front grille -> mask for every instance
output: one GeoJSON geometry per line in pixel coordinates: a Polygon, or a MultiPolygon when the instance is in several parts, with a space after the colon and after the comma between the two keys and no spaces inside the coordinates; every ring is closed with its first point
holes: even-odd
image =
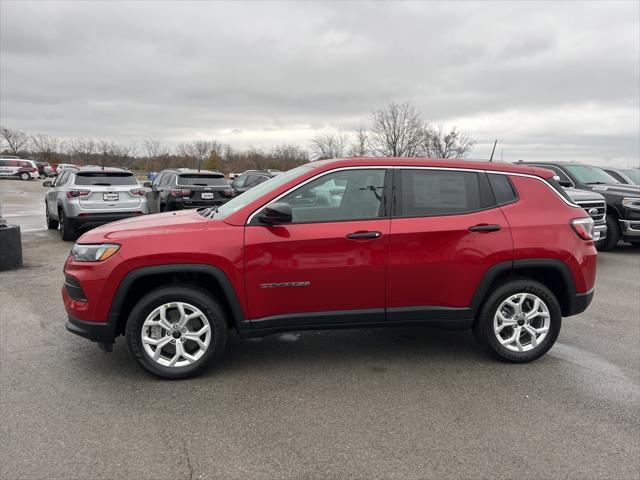
{"type": "Polygon", "coordinates": [[[596,223],[604,221],[606,214],[606,202],[602,201],[577,201],[576,203],[586,211],[593,219],[596,223]],[[592,213],[588,212],[593,209],[597,209],[597,213],[592,213]]]}
{"type": "Polygon", "coordinates": [[[69,296],[74,300],[83,301],[81,302],[86,302],[86,297],[81,287],[79,282],[74,278],[68,275],[65,275],[65,288],[69,296]]]}

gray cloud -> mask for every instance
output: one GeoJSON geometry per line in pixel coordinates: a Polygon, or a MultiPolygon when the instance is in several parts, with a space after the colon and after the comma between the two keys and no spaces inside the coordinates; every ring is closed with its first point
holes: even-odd
{"type": "Polygon", "coordinates": [[[391,100],[413,102],[430,122],[452,124],[468,130],[479,142],[474,156],[488,155],[494,137],[500,140],[506,159],[556,157],[627,164],[638,163],[640,118],[640,14],[638,2],[471,3],[405,2],[386,3],[200,2],[5,2],[0,2],[0,121],[10,127],[67,137],[86,136],[124,141],[160,136],[170,144],[206,134],[238,146],[264,145],[293,140],[306,146],[315,132],[329,128],[351,129],[366,121],[370,111],[391,100]]]}

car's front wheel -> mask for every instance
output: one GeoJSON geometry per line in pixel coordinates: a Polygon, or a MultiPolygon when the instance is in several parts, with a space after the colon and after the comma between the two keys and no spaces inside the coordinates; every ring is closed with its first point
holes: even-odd
{"type": "Polygon", "coordinates": [[[130,354],[144,369],[163,378],[174,379],[188,378],[196,375],[221,356],[226,346],[227,338],[227,323],[223,308],[208,292],[197,287],[178,287],[172,286],[157,289],[147,294],[138,302],[130,313],[126,328],[126,341],[130,354]]]}
{"type": "Polygon", "coordinates": [[[490,294],[474,324],[473,331],[475,337],[481,345],[505,361],[521,363],[532,361],[542,356],[553,346],[560,332],[562,318],[560,306],[554,294],[544,285],[536,281],[522,278],[503,284],[497,288],[490,294]]]}

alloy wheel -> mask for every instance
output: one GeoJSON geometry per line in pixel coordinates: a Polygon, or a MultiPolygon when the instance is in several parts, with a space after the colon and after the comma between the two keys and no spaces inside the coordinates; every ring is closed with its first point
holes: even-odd
{"type": "Polygon", "coordinates": [[[526,352],[534,349],[540,345],[548,334],[550,326],[550,315],[548,306],[541,298],[531,293],[517,293],[510,296],[501,303],[495,314],[493,324],[494,334],[501,345],[508,350],[516,352],[526,352]]]}
{"type": "Polygon", "coordinates": [[[167,367],[182,367],[190,365],[198,361],[206,352],[211,342],[212,336],[211,324],[204,313],[193,305],[183,302],[169,302],[156,307],[146,318],[141,328],[141,339],[145,353],[157,364],[167,367]]]}

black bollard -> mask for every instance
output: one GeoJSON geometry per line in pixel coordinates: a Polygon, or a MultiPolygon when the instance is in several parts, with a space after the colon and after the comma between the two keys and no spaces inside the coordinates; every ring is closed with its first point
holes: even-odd
{"type": "Polygon", "coordinates": [[[21,239],[20,227],[17,225],[3,225],[0,222],[0,271],[15,269],[23,267],[21,239]]]}

